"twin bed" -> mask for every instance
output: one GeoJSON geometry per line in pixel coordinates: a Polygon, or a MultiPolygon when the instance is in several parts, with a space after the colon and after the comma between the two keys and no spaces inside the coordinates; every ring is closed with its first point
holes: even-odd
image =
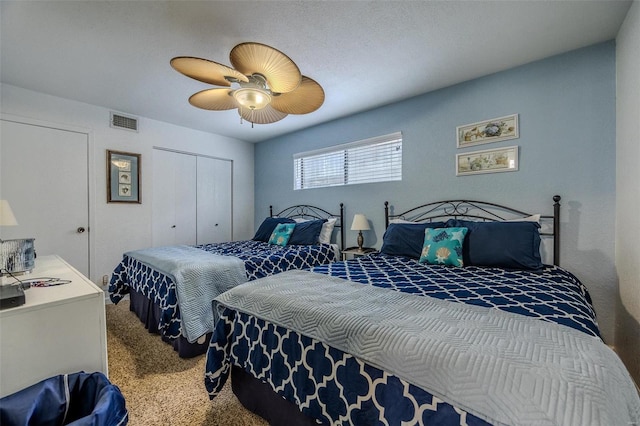
{"type": "Polygon", "coordinates": [[[429,203],[394,215],[385,202],[386,231],[380,253],[273,275],[235,287],[215,298],[213,309],[219,317],[207,351],[205,387],[213,399],[231,376],[232,389],[244,406],[274,424],[394,424],[482,425],[487,424],[639,424],[640,401],[632,380],[618,357],[602,342],[588,292],[577,278],[559,266],[560,196],[554,196],[554,215],[538,216],[490,203],[459,200],[429,203]],[[553,251],[553,265],[542,263],[541,251],[553,251]],[[550,239],[550,248],[541,242],[550,239]]]}
{"type": "Polygon", "coordinates": [[[215,320],[211,312],[211,302],[215,296],[239,284],[292,269],[308,268],[340,259],[339,251],[344,245],[343,219],[344,207],[341,203],[337,214],[318,207],[307,205],[294,205],[274,214],[273,206],[252,240],[219,243],[194,246],[176,246],[145,249],[126,252],[114,271],[109,284],[110,298],[115,304],[128,295],[130,299],[130,308],[151,332],[159,334],[164,341],[172,345],[180,357],[187,358],[205,353],[215,320]],[[273,230],[280,223],[297,223],[296,230],[291,237],[291,243],[284,246],[269,243],[269,238],[273,230]]]}

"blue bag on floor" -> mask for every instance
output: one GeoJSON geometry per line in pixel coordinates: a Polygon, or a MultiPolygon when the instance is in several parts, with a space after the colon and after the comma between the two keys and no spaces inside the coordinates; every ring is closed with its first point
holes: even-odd
{"type": "Polygon", "coordinates": [[[115,426],[126,425],[128,421],[128,414],[123,396],[118,387],[112,384],[104,374],[98,372],[92,373],[77,372],[78,373],[55,376],[0,399],[0,425],[5,426],[23,426],[27,425],[52,426],[62,425],[81,426],[115,426]]]}

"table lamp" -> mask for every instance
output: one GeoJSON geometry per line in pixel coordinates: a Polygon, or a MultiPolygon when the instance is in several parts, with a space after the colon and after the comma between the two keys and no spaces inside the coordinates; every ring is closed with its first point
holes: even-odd
{"type": "MultiPolygon", "coordinates": [[[[34,238],[4,240],[0,237],[0,277],[7,275],[14,275],[29,272],[33,269],[35,261],[34,238]]],[[[6,200],[0,200],[0,226],[14,226],[18,225],[17,221],[8,201],[6,200]]],[[[0,283],[4,283],[4,279],[0,283]]]]}
{"type": "Polygon", "coordinates": [[[18,225],[17,221],[8,201],[6,200],[0,200],[0,226],[14,226],[18,225]]]}
{"type": "Polygon", "coordinates": [[[355,230],[359,231],[357,239],[358,247],[359,251],[363,251],[363,237],[362,230],[370,230],[370,228],[368,220],[364,214],[355,214],[354,217],[351,228],[351,230],[355,230]]]}

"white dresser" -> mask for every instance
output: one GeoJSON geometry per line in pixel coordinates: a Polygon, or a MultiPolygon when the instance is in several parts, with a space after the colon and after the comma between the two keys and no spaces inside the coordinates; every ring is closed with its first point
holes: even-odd
{"type": "Polygon", "coordinates": [[[49,287],[36,287],[25,290],[26,304],[13,308],[0,310],[0,398],[47,378],[60,374],[82,371],[89,372],[99,371],[108,374],[104,292],[59,256],[42,256],[36,258],[34,270],[30,274],[22,275],[19,279],[30,279],[40,277],[49,277],[70,280],[70,283],[49,287]]]}

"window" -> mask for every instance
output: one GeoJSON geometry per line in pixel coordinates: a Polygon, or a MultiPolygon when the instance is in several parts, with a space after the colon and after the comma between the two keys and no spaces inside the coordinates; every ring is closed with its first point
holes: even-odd
{"type": "Polygon", "coordinates": [[[309,152],[294,154],[294,190],[353,184],[402,180],[402,135],[400,131],[396,133],[309,152]]]}

